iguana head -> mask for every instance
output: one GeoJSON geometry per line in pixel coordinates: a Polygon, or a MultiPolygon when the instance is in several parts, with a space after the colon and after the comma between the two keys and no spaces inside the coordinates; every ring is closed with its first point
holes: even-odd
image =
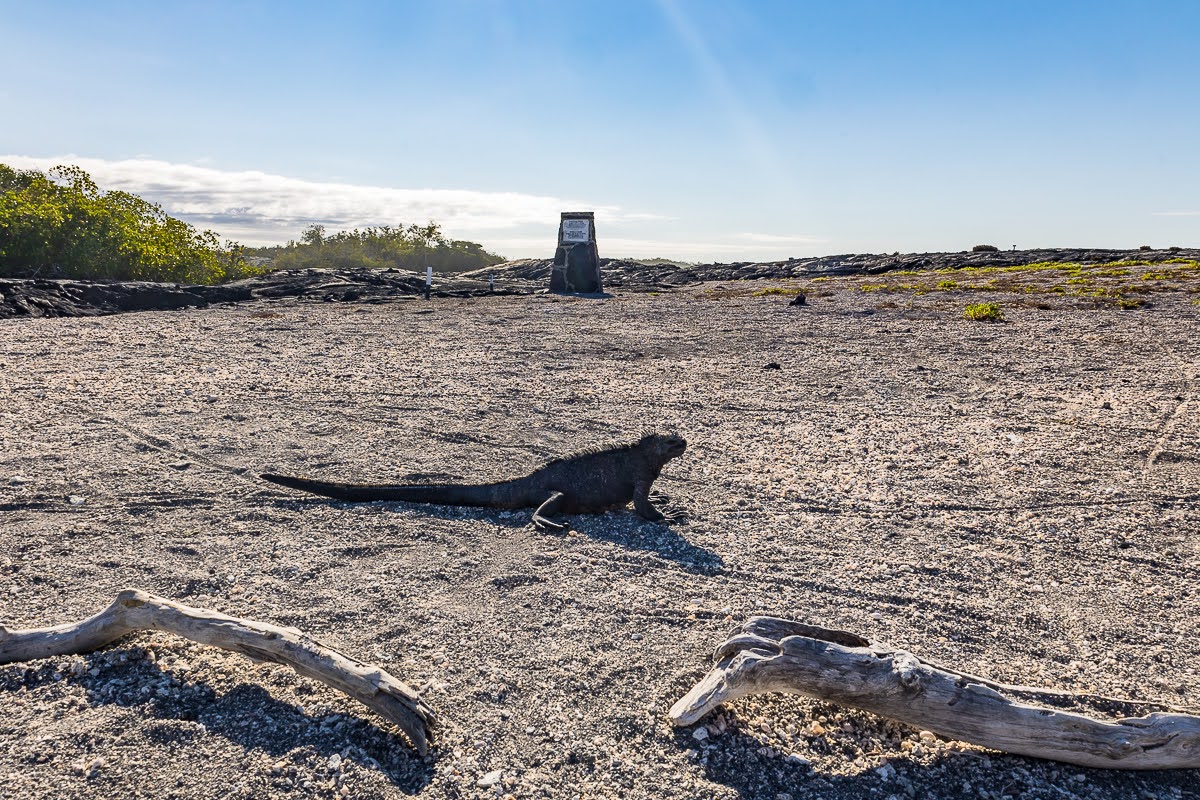
{"type": "Polygon", "coordinates": [[[639,446],[647,448],[656,456],[659,463],[664,463],[681,455],[685,452],[687,445],[686,440],[681,436],[671,433],[648,433],[639,441],[639,446]]]}

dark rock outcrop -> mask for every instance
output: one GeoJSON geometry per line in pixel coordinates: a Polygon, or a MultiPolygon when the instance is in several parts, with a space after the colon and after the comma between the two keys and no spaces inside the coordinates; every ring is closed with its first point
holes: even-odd
{"type": "MultiPolygon", "coordinates": [[[[73,280],[39,279],[0,279],[0,319],[16,317],[68,317],[102,315],[131,311],[170,310],[272,298],[295,298],[308,301],[388,302],[424,294],[424,276],[409,271],[315,269],[271,272],[260,276],[217,286],[182,285],[141,282],[104,283],[73,280]]],[[[480,280],[440,274],[435,281],[433,295],[461,297],[492,293],[500,294],[529,293],[539,287],[521,285],[521,281],[508,281],[492,290],[486,279],[480,280]]]]}
{"type": "MultiPolygon", "coordinates": [[[[295,298],[302,301],[382,303],[414,298],[424,293],[424,275],[409,270],[312,269],[282,270],[215,287],[137,282],[110,283],[46,279],[0,279],[0,319],[16,317],[87,316],[149,310],[171,310],[273,298],[295,298]]],[[[849,254],[766,262],[691,264],[661,260],[640,261],[616,259],[600,259],[605,288],[638,291],[664,290],[707,281],[806,278],[969,267],[1009,267],[1041,262],[1062,263],[1102,263],[1120,261],[1160,262],[1173,258],[1200,259],[1200,249],[1161,250],[1041,249],[1037,250],[877,255],[849,254]]],[[[432,293],[436,297],[465,297],[489,294],[527,294],[548,289],[552,259],[525,259],[465,273],[436,275],[432,293]]]]}
{"type": "MultiPolygon", "coordinates": [[[[763,262],[684,264],[678,262],[601,259],[601,266],[605,287],[635,290],[658,290],[707,281],[804,278],[827,276],[867,275],[898,271],[917,271],[969,267],[1009,267],[1041,262],[1068,263],[1100,263],[1126,260],[1161,261],[1173,258],[1200,258],[1200,250],[1192,249],[1149,251],[1063,248],[990,252],[964,252],[878,255],[874,254],[847,254],[763,262]]],[[[543,284],[548,278],[552,264],[550,260],[527,259],[509,262],[487,270],[465,273],[462,277],[477,277],[487,272],[494,272],[498,281],[513,279],[543,284]]]]}
{"type": "Polygon", "coordinates": [[[145,310],[170,310],[182,308],[207,306],[210,301],[198,291],[214,287],[192,287],[144,282],[101,283],[67,280],[27,279],[0,280],[0,318],[23,316],[41,317],[86,316],[145,310]]]}

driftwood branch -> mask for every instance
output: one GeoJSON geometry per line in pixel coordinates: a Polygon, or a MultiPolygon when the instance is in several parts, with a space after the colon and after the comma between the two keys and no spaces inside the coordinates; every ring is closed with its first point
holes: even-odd
{"type": "Polygon", "coordinates": [[[140,630],[157,630],[172,633],[193,641],[241,653],[257,661],[285,664],[304,676],[320,681],[362,702],[402,729],[419,753],[425,753],[437,717],[413,689],[380,668],[348,658],[294,628],[284,628],[184,605],[137,589],[121,590],[109,608],[83,621],[42,629],[10,630],[0,625],[0,664],[90,651],[103,647],[130,632],[140,630]]]}
{"type": "MultiPolygon", "coordinates": [[[[752,617],[715,650],[713,669],[669,710],[671,721],[680,726],[692,725],[720,705],[746,695],[779,692],[801,694],[861,709],[951,738],[1002,751],[1091,767],[1127,769],[1200,768],[1200,716],[1176,713],[1154,713],[1141,717],[1102,721],[1074,713],[1023,704],[1007,697],[978,679],[923,661],[910,653],[874,644],[856,634],[766,617],[752,617]]],[[[1031,693],[1057,694],[1030,689],[1031,693]]]]}

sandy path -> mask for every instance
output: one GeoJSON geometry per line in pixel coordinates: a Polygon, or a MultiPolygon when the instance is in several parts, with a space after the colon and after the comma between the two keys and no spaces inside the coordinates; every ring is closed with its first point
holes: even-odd
{"type": "Polygon", "coordinates": [[[603,301],[533,296],[368,305],[283,303],[98,318],[0,321],[0,620],[20,628],[90,615],[127,584],[231,613],[299,627],[418,686],[449,722],[441,747],[424,763],[397,744],[365,709],[283,671],[153,634],[101,655],[0,668],[0,781],[18,797],[305,797],[577,797],[1182,797],[1200,793],[1191,774],[1119,775],[1010,758],[916,738],[916,732],[804,700],[774,697],[742,701],[717,720],[706,743],[665,723],[665,709],[705,670],[710,649],[747,613],[772,613],[850,629],[996,679],[1200,705],[1194,643],[1200,634],[1198,312],[1188,295],[1165,294],[1142,311],[1012,308],[999,326],[961,320],[962,297],[943,292],[894,309],[838,284],[805,307],[705,285],[665,295],[625,294],[603,301]],[[677,427],[692,445],[658,483],[691,520],[666,527],[625,514],[571,517],[576,533],[550,537],[528,528],[528,514],[382,504],[346,505],[301,496],[252,479],[262,469],[377,481],[417,473],[489,479],[523,471],[556,454],[633,435],[646,426],[677,427]]]}

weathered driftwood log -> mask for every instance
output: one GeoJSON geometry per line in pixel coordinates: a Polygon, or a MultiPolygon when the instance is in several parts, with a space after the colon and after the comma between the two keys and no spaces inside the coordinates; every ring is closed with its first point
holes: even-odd
{"type": "MultiPolygon", "coordinates": [[[[776,692],[801,694],[869,711],[954,739],[1002,751],[1092,767],[1128,769],[1200,768],[1200,717],[1181,713],[1153,713],[1143,717],[1101,721],[1078,714],[1018,703],[997,691],[997,687],[1024,692],[1027,688],[995,684],[923,661],[910,653],[873,644],[856,634],[767,617],[752,617],[715,650],[713,669],[669,710],[671,721],[680,726],[692,725],[721,704],[746,695],[776,692]]],[[[1031,694],[1057,695],[1065,693],[1028,689],[1031,694]]]]}
{"type": "Polygon", "coordinates": [[[104,646],[135,630],[157,630],[172,633],[194,641],[241,653],[255,660],[287,665],[300,674],[326,684],[362,702],[401,728],[419,752],[426,753],[430,735],[436,723],[436,714],[410,687],[380,668],[348,658],[298,630],[230,616],[209,610],[186,606],[137,589],[122,590],[107,609],[83,621],[42,629],[10,630],[0,625],[0,664],[91,651],[104,646]]]}

